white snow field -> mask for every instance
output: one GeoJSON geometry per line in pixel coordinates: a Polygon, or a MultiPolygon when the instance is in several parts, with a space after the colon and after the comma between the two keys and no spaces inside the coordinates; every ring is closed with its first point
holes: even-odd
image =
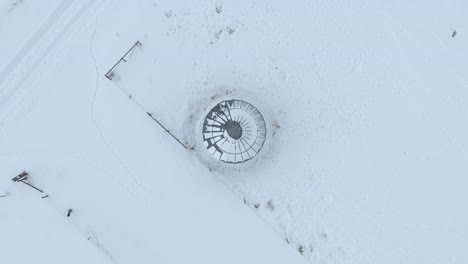
{"type": "Polygon", "coordinates": [[[308,263],[406,263],[468,263],[465,247],[468,237],[468,191],[468,22],[466,1],[300,1],[248,1],[46,0],[2,0],[0,4],[0,126],[0,263],[308,263]],[[225,99],[242,99],[258,108],[267,122],[267,139],[259,155],[243,164],[217,163],[204,148],[200,125],[209,109],[225,99]],[[24,170],[28,171],[30,183],[42,189],[43,193],[11,179],[24,170]],[[103,76],[138,41],[142,44],[132,50],[108,77],[103,76]],[[177,137],[186,149],[161,128],[147,112],[177,137]]]}

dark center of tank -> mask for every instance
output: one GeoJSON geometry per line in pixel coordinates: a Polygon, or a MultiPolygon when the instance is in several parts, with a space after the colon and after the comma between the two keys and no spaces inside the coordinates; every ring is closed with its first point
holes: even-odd
{"type": "Polygon", "coordinates": [[[237,140],[241,138],[242,136],[242,128],[239,122],[235,121],[228,121],[224,126],[225,129],[229,136],[235,140],[237,140]]]}

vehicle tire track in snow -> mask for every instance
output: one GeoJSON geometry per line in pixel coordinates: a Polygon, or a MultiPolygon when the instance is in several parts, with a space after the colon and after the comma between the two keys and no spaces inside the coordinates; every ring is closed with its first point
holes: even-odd
{"type": "MultiPolygon", "coordinates": [[[[39,44],[38,42],[41,38],[56,21],[59,17],[69,9],[72,3],[72,2],[68,0],[63,0],[56,8],[41,26],[21,48],[15,56],[8,62],[0,73],[0,80],[5,80],[8,76],[12,74],[17,67],[17,66],[22,60],[29,55],[29,51],[33,50],[33,48],[39,44]]],[[[0,88],[0,92],[3,92],[4,88],[0,88]]]]}
{"type": "Polygon", "coordinates": [[[109,0],[98,0],[94,1],[90,0],[86,2],[80,1],[64,0],[41,27],[27,42],[20,51],[0,74],[0,121],[4,121],[11,110],[16,109],[14,102],[20,94],[24,96],[24,90],[28,93],[28,87],[35,81],[40,78],[40,74],[49,64],[57,59],[57,55],[63,46],[64,43],[88,24],[90,17],[94,17],[109,0]]]}
{"type": "MultiPolygon", "coordinates": [[[[100,79],[103,75],[100,71],[97,62],[95,54],[94,45],[96,33],[99,27],[99,23],[96,17],[96,23],[95,27],[90,43],[89,48],[90,52],[94,65],[96,74],[96,78],[95,87],[93,92],[90,110],[90,116],[93,123],[98,133],[101,140],[106,146],[106,147],[118,161],[124,169],[132,178],[135,184],[145,193],[140,201],[144,201],[151,196],[153,192],[142,184],[139,178],[133,174],[129,167],[127,166],[116,152],[112,147],[104,135],[101,128],[96,119],[95,114],[96,95],[100,88],[100,79]]],[[[126,188],[132,196],[136,197],[138,192],[134,190],[128,186],[124,184],[126,188]]]]}

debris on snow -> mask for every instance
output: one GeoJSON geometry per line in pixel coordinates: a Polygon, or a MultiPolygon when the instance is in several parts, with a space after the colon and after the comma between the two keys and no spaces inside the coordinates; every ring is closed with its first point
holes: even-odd
{"type": "Polygon", "coordinates": [[[299,253],[302,254],[304,253],[305,249],[305,247],[301,245],[299,245],[298,248],[297,247],[299,253]]]}
{"type": "Polygon", "coordinates": [[[328,235],[326,233],[322,233],[321,236],[322,238],[327,239],[328,235]]]}
{"type": "Polygon", "coordinates": [[[221,1],[217,1],[215,4],[215,7],[216,13],[220,14],[221,12],[222,14],[223,8],[223,3],[221,1]]]}
{"type": "Polygon", "coordinates": [[[222,34],[223,30],[221,30],[223,29],[219,30],[214,34],[216,35],[214,35],[216,39],[219,39],[221,34],[222,34]]]}
{"type": "Polygon", "coordinates": [[[231,27],[228,26],[227,28],[226,26],[226,30],[228,34],[232,35],[235,31],[235,29],[231,27]]]}
{"type": "Polygon", "coordinates": [[[268,210],[273,211],[275,210],[275,204],[274,206],[273,202],[271,198],[269,201],[268,199],[266,206],[268,210]]]}
{"type": "Polygon", "coordinates": [[[168,11],[163,14],[168,18],[172,17],[173,15],[172,11],[168,11]]]}

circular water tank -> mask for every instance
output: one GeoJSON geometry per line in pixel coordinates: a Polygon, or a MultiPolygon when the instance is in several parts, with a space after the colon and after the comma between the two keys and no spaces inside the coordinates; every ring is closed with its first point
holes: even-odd
{"type": "Polygon", "coordinates": [[[261,151],[266,139],[266,125],[263,117],[256,107],[249,103],[242,100],[231,99],[223,101],[219,103],[209,111],[205,118],[203,125],[203,141],[207,150],[215,159],[228,163],[243,163],[255,157],[261,151]]]}

